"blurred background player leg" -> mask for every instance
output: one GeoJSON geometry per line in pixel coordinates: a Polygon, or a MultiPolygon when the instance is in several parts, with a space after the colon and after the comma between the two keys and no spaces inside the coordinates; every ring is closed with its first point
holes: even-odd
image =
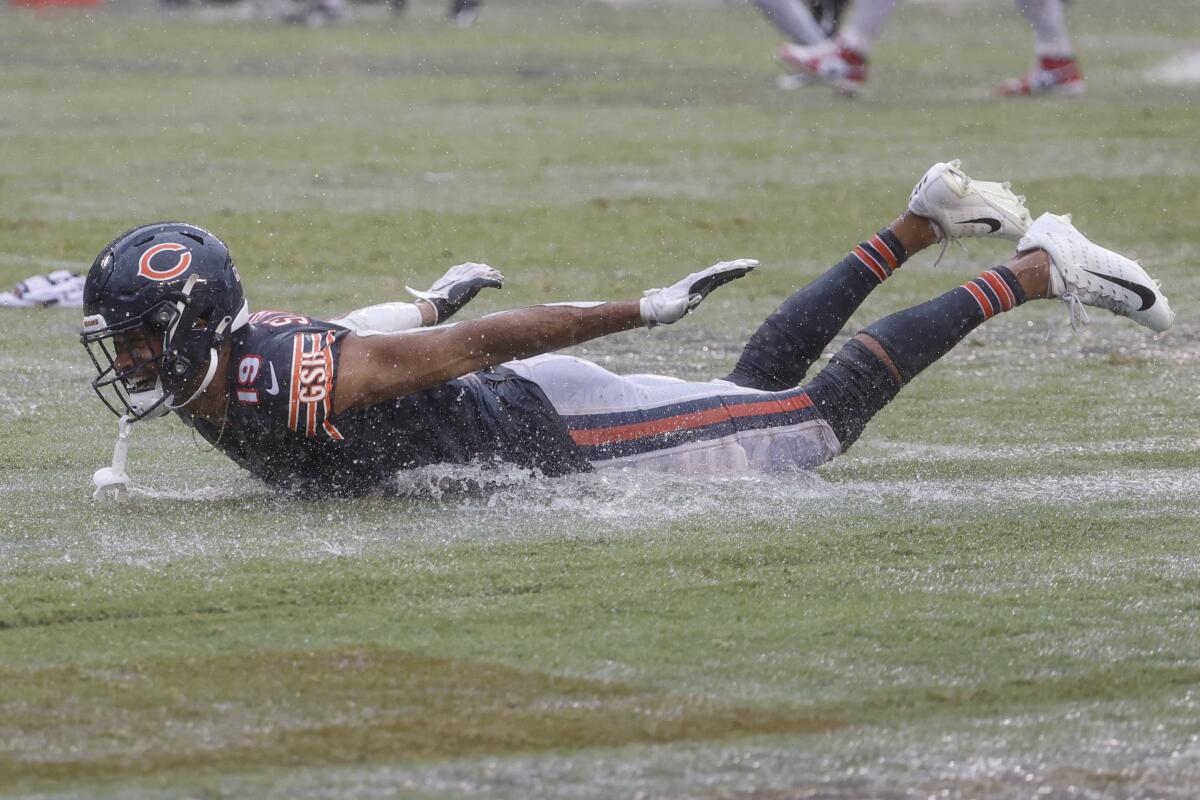
{"type": "MultiPolygon", "coordinates": [[[[754,0],[755,4],[766,19],[772,23],[791,43],[804,46],[814,46],[825,42],[836,33],[842,11],[848,4],[850,0],[754,0]]],[[[776,80],[779,88],[790,89],[805,85],[811,80],[801,73],[787,73],[776,80]]]]}
{"type": "Polygon", "coordinates": [[[824,31],[827,37],[833,37],[837,33],[844,10],[850,4],[850,0],[808,0],[813,14],[824,31]]]}
{"type": "Polygon", "coordinates": [[[459,27],[468,27],[473,24],[477,17],[481,3],[480,0],[451,0],[450,6],[448,12],[448,20],[459,27]]]}
{"type": "Polygon", "coordinates": [[[1017,7],[1032,24],[1035,35],[1035,65],[1026,75],[1005,81],[996,88],[1003,96],[1026,96],[1048,94],[1071,96],[1082,94],[1086,85],[1077,63],[1065,21],[1064,0],[1016,0],[1017,7]]]}
{"type": "Polygon", "coordinates": [[[803,45],[814,45],[825,41],[831,33],[818,20],[811,5],[804,0],[753,0],[756,6],[766,19],[770,22],[792,43],[803,45]]]}
{"type": "MultiPolygon", "coordinates": [[[[474,23],[478,15],[482,0],[451,0],[447,12],[447,20],[459,27],[468,27],[474,23]]],[[[405,13],[408,6],[407,0],[387,0],[387,4],[393,15],[399,16],[405,13]]]]}
{"type": "Polygon", "coordinates": [[[283,16],[283,20],[288,23],[306,25],[310,27],[320,27],[337,23],[345,18],[348,12],[347,0],[300,0],[293,9],[283,16]]]}
{"type": "Polygon", "coordinates": [[[866,80],[869,55],[875,41],[901,0],[855,0],[845,23],[837,37],[812,46],[785,44],[780,47],[779,58],[798,73],[833,86],[845,94],[853,96],[860,91],[866,80]]]}

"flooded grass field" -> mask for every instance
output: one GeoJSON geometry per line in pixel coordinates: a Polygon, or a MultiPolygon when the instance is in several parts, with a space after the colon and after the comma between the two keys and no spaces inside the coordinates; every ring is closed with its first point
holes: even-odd
{"type": "MultiPolygon", "coordinates": [[[[134,427],[130,503],[94,504],[89,477],[110,458],[116,421],[93,397],[75,310],[0,310],[0,795],[7,797],[550,798],[1191,798],[1200,793],[1200,238],[1200,12],[1190,0],[1080,0],[1068,12],[1090,88],[1078,101],[996,102],[988,87],[1028,66],[1032,37],[1008,0],[913,3],[899,11],[877,50],[869,95],[851,103],[820,89],[776,90],[773,34],[749,6],[493,2],[470,30],[447,27],[431,4],[394,21],[380,5],[355,6],[353,20],[331,29],[286,28],[221,5],[173,12],[119,0],[88,15],[0,9],[0,288],[41,270],[83,268],[112,236],[140,222],[182,217],[229,240],[253,306],[324,315],[391,298],[464,260],[488,260],[510,279],[465,313],[561,299],[625,299],[721,258],[758,257],[764,264],[674,328],[628,333],[573,351],[613,369],[703,378],[726,374],[750,331],[782,298],[901,212],[914,181],[931,162],[960,156],[971,175],[1012,180],[1034,213],[1071,211],[1084,233],[1143,262],[1177,308],[1176,327],[1161,336],[1100,312],[1077,334],[1058,303],[1034,303],[991,321],[906,389],[844,457],[816,471],[694,477],[605,472],[551,480],[507,468],[434,468],[397,476],[394,496],[312,503],[272,494],[169,419],[134,427]]],[[[870,298],[831,348],[877,317],[947,290],[1008,256],[1003,243],[978,241],[916,258],[870,298]]]]}

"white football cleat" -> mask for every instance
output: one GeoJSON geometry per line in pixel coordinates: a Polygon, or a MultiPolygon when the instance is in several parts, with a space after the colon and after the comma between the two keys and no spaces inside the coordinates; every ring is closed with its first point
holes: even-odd
{"type": "Polygon", "coordinates": [[[1174,313],[1158,285],[1139,264],[1121,255],[1094,244],[1073,226],[1069,215],[1059,216],[1047,212],[1038,218],[1018,244],[1018,252],[1039,249],[1046,251],[1050,258],[1050,294],[1060,298],[1070,306],[1073,326],[1081,310],[1079,303],[1107,309],[1118,315],[1125,316],[1157,332],[1167,331],[1174,319],[1174,313]]]}
{"type": "Polygon", "coordinates": [[[1013,194],[1009,184],[974,180],[961,171],[961,163],[958,159],[931,166],[912,190],[908,207],[909,212],[932,220],[943,240],[954,240],[970,237],[994,237],[1017,241],[1024,235],[1032,223],[1031,215],[1024,205],[1024,197],[1013,194]]]}

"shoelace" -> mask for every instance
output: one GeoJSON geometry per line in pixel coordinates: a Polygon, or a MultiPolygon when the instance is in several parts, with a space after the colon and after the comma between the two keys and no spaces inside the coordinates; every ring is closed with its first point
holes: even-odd
{"type": "Polygon", "coordinates": [[[940,226],[936,226],[939,232],[942,234],[941,245],[938,255],[935,260],[933,266],[936,268],[944,256],[950,243],[952,242],[960,247],[964,253],[970,253],[965,244],[963,244],[960,237],[951,237],[942,232],[940,226]]]}
{"type": "Polygon", "coordinates": [[[1063,303],[1067,304],[1069,321],[1073,330],[1077,332],[1080,330],[1080,325],[1090,323],[1090,319],[1083,302],[1074,292],[1066,292],[1059,296],[1063,303]]]}
{"type": "MultiPolygon", "coordinates": [[[[1083,301],[1075,292],[1064,292],[1059,298],[1067,305],[1069,319],[1072,329],[1077,332],[1080,330],[1080,324],[1087,324],[1091,322],[1083,301]]],[[[1115,303],[1116,295],[1103,287],[1098,290],[1098,297],[1094,299],[1092,304],[1107,308],[1115,313],[1125,314],[1115,303]],[[1103,298],[1115,302],[1111,305],[1100,302],[1103,298]]],[[[1156,280],[1155,285],[1161,287],[1161,282],[1156,280]]]]}

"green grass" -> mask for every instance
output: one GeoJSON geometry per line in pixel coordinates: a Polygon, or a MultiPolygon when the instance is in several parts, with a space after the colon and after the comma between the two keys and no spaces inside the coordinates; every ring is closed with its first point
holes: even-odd
{"type": "MultiPolygon", "coordinates": [[[[549,481],[469,470],[431,470],[404,478],[404,498],[307,503],[274,496],[167,420],[134,431],[130,468],[140,492],[124,507],[93,504],[88,476],[109,459],[115,424],[90,393],[75,311],[0,312],[0,704],[0,795],[87,797],[909,797],[1193,797],[1200,786],[1196,715],[1200,676],[1200,485],[1198,379],[1200,88],[1151,83],[1147,70],[1198,47],[1200,16],[1188,1],[1075,3],[1070,18],[1091,86],[1073,103],[992,101],[986,87],[1027,66],[1030,35],[1009,3],[911,5],[898,13],[877,51],[868,98],[773,89],[772,35],[749,7],[490,4],[474,29],[447,29],[429,4],[399,22],[368,5],[353,24],[319,32],[185,14],[166,19],[131,1],[90,17],[0,10],[0,285],[65,264],[82,268],[114,234],[148,219],[187,218],[230,240],[253,305],[324,314],[395,296],[463,260],[488,260],[510,277],[468,314],[536,301],[630,296],[719,258],[757,256],[764,266],[670,330],[626,334],[576,350],[616,370],[723,375],[752,327],[787,293],[897,214],[915,178],[933,161],[960,156],[977,176],[1011,178],[1035,211],[1073,211],[1082,230],[1147,264],[1180,314],[1163,337],[1098,312],[1083,334],[1071,332],[1057,303],[1034,304],[988,323],[885,408],[851,452],[815,473],[707,478],[604,474],[549,481]]],[[[953,286],[1008,254],[1003,243],[973,242],[937,266],[921,254],[863,306],[846,331],[953,286]]]]}

